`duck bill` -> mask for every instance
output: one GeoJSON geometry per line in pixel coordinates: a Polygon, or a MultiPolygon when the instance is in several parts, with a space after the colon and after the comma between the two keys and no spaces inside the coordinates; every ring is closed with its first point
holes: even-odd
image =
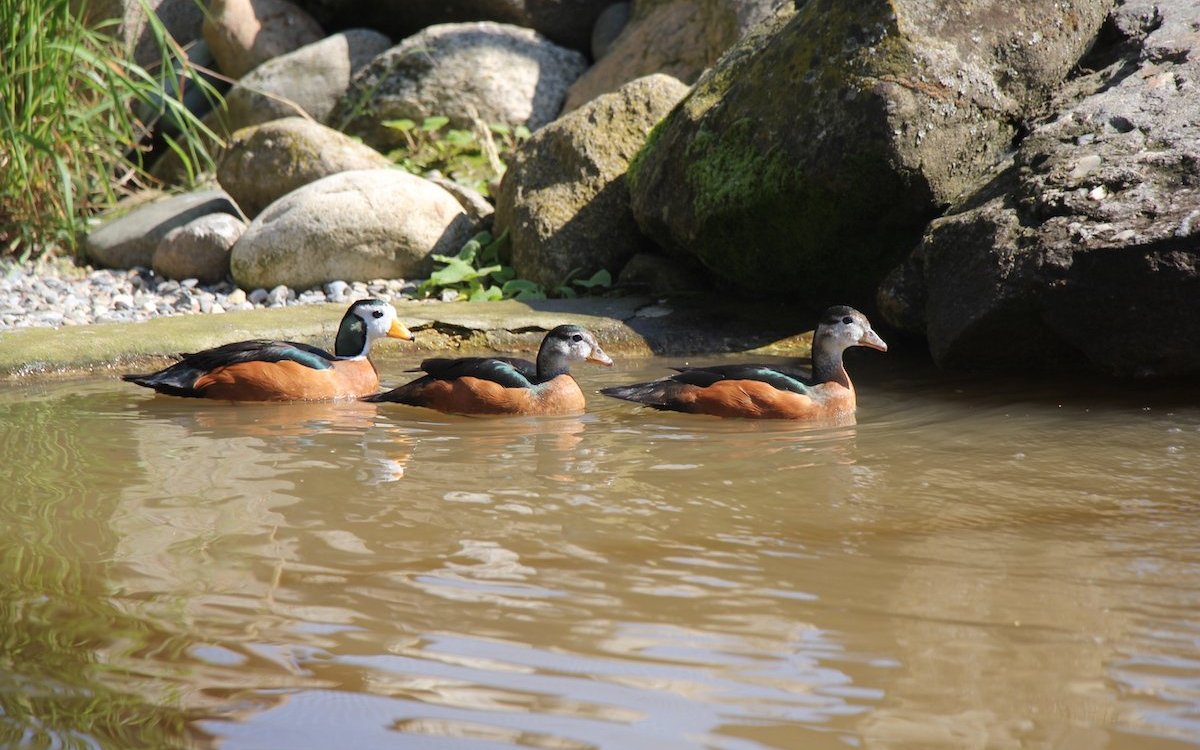
{"type": "Polygon", "coordinates": [[[414,339],[413,334],[403,325],[394,319],[387,334],[387,337],[410,341],[414,339]]]}
{"type": "Polygon", "coordinates": [[[604,366],[609,367],[613,366],[613,360],[602,350],[598,348],[594,348],[591,353],[586,359],[587,362],[604,366]]]}
{"type": "Polygon", "coordinates": [[[889,349],[887,345],[873,330],[867,330],[859,340],[857,345],[876,349],[885,352],[889,349]]]}

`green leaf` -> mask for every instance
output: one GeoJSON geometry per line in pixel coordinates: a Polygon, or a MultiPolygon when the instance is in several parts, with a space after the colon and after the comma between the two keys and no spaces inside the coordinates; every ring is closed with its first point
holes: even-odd
{"type": "Polygon", "coordinates": [[[587,289],[598,287],[609,288],[612,284],[612,278],[610,272],[606,269],[601,269],[587,279],[574,279],[571,283],[577,286],[587,289]]]}
{"type": "Polygon", "coordinates": [[[450,122],[450,118],[445,116],[431,116],[425,118],[421,127],[425,132],[434,133],[446,125],[450,122]]]}
{"type": "Polygon", "coordinates": [[[403,132],[408,132],[412,130],[416,127],[415,121],[405,118],[403,119],[394,119],[381,121],[383,126],[403,132]]]}
{"type": "Polygon", "coordinates": [[[495,286],[488,286],[473,290],[467,300],[473,302],[480,301],[497,301],[503,298],[503,296],[500,288],[495,286]]]}

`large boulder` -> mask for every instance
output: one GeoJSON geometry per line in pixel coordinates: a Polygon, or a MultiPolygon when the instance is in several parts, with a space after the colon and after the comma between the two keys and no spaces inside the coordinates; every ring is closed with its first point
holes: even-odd
{"type": "Polygon", "coordinates": [[[288,0],[211,0],[203,25],[203,36],[217,61],[221,72],[232,78],[239,78],[264,62],[319,40],[325,35],[319,24],[306,12],[288,0]]]}
{"type": "MultiPolygon", "coordinates": [[[[690,85],[752,27],[768,19],[780,10],[791,15],[791,0],[639,0],[633,3],[631,16],[622,25],[617,36],[594,51],[596,62],[569,89],[564,109],[570,111],[601,94],[613,91],[630,80],[655,73],[666,73],[690,85]]],[[[621,5],[615,5],[598,20],[608,24],[620,22],[621,5]]],[[[595,32],[603,39],[609,31],[598,23],[595,32]]]]}
{"type": "Polygon", "coordinates": [[[470,237],[475,227],[453,196],[430,181],[396,169],[348,171],[326,177],[285,195],[256,217],[232,250],[231,275],[242,288],[271,288],[278,285],[304,289],[331,281],[418,277],[429,274],[431,254],[455,254],[470,237]]]}
{"type": "Polygon", "coordinates": [[[525,141],[509,164],[497,200],[496,229],[509,232],[512,264],[517,275],[552,287],[564,282],[572,271],[586,277],[603,268],[615,275],[632,255],[647,248],[648,241],[637,227],[630,207],[625,175],[630,161],[642,146],[652,127],[685,95],[689,87],[670,76],[656,75],[633,81],[616,92],[599,97],[582,108],[550,124],[525,141]]]}
{"type": "Polygon", "coordinates": [[[448,116],[454,126],[471,128],[477,119],[489,124],[524,125],[533,131],[554,119],[560,111],[567,87],[585,70],[586,60],[580,53],[557,46],[532,30],[501,24],[484,22],[433,26],[409,38],[374,59],[354,76],[350,88],[328,121],[382,151],[404,144],[403,134],[382,124],[387,120],[406,118],[418,121],[434,115],[448,116]]]}
{"type": "Polygon", "coordinates": [[[326,38],[265,62],[246,74],[226,94],[226,127],[231,131],[281,118],[305,114],[322,123],[348,88],[352,74],[391,45],[388,37],[370,29],[352,29],[326,38]]]}
{"type": "Polygon", "coordinates": [[[633,207],[641,228],[665,247],[693,255],[714,272],[744,288],[803,295],[814,303],[869,301],[881,276],[915,245],[925,224],[1001,159],[1025,117],[1038,110],[1092,42],[1111,0],[1067,0],[1051,4],[1012,3],[1007,0],[968,0],[950,5],[911,0],[871,0],[849,5],[824,2],[805,2],[788,21],[778,17],[754,28],[711,69],[657,129],[629,171],[633,207]]]}
{"type": "Polygon", "coordinates": [[[1200,28],[1200,8],[1188,0],[1126,1],[1114,14],[1112,28],[1125,38],[1114,50],[1096,50],[1095,60],[1114,59],[1108,66],[1074,83],[1082,96],[1055,116],[1034,126],[1013,159],[949,215],[932,223],[915,253],[885,281],[880,290],[879,306],[891,323],[927,335],[935,361],[946,367],[994,367],[1026,370],[1085,367],[1120,376],[1200,374],[1200,122],[1196,116],[1200,90],[1200,49],[1194,29],[1200,28]]]}
{"type": "Polygon", "coordinates": [[[492,21],[533,29],[558,44],[579,51],[587,51],[590,32],[598,16],[612,0],[439,0],[435,3],[410,0],[298,0],[330,28],[351,24],[377,29],[395,38],[405,38],[432,25],[478,21],[492,21]]]}
{"type": "Polygon", "coordinates": [[[386,157],[348,136],[311,120],[299,117],[288,117],[237,131],[232,137],[218,164],[216,179],[249,217],[257,216],[265,207],[292,190],[335,173],[363,169],[386,169],[393,165],[386,157]]]}
{"type": "Polygon", "coordinates": [[[102,217],[102,224],[86,236],[84,243],[84,251],[89,260],[98,266],[116,268],[149,267],[160,240],[169,232],[202,216],[214,213],[226,213],[238,215],[238,210],[227,194],[220,190],[206,189],[190,193],[171,196],[136,206],[126,212],[119,207],[112,217],[102,217]]]}

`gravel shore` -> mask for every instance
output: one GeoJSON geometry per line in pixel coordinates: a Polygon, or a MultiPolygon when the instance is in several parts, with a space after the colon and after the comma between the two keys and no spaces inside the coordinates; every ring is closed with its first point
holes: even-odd
{"type": "Polygon", "coordinates": [[[281,286],[270,289],[243,290],[228,282],[201,285],[194,279],[179,281],[166,279],[143,267],[121,270],[78,267],[66,261],[18,264],[8,261],[0,262],[0,330],[38,326],[55,327],[95,323],[139,321],[161,316],[196,314],[217,314],[235,310],[330,302],[343,303],[370,296],[388,300],[412,297],[417,283],[401,280],[378,280],[370,282],[330,282],[319,288],[300,291],[281,286]]]}

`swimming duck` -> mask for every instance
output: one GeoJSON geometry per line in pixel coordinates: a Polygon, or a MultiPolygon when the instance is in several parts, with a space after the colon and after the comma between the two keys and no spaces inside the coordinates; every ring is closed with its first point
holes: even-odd
{"type": "Polygon", "coordinates": [[[656,381],[600,389],[602,394],[650,406],[657,409],[731,417],[775,419],[826,419],[852,414],[856,407],[855,391],[843,363],[843,350],[853,346],[863,346],[886,351],[888,346],[873,330],[864,314],[848,306],[833,306],[824,312],[814,333],[811,374],[787,367],[751,364],[739,364],[692,368],[677,368],[677,374],[656,381]]]}
{"type": "Polygon", "coordinates": [[[122,375],[122,379],[168,395],[247,401],[322,400],[360,397],[377,391],[379,387],[378,373],[368,357],[372,341],[385,337],[412,340],[412,334],[398,322],[395,307],[381,300],[366,299],[354,302],[342,318],[335,340],[334,355],[315,346],[285,341],[255,340],[236,342],[198,352],[181,355],[181,361],[154,373],[122,375]]]}
{"type": "Polygon", "coordinates": [[[541,343],[535,363],[524,359],[501,357],[439,358],[426,359],[412,372],[423,371],[425,375],[390,391],[365,397],[366,401],[399,403],[430,408],[449,413],[477,415],[545,415],[578,413],[585,409],[585,397],[569,370],[571,362],[586,361],[611,367],[613,361],[602,349],[591,332],[577,325],[561,325],[548,332],[541,343]]]}

